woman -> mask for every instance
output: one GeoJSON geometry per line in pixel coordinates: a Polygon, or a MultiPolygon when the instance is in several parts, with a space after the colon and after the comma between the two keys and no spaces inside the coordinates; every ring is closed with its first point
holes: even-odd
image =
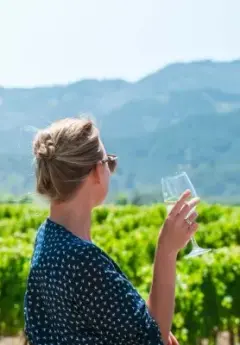
{"type": "Polygon", "coordinates": [[[115,262],[100,248],[91,242],[91,212],[94,207],[102,203],[107,194],[110,176],[115,170],[117,160],[115,156],[107,154],[95,125],[88,119],[68,118],[54,123],[49,127],[39,132],[34,141],[34,152],[36,159],[36,184],[38,193],[50,199],[50,215],[38,229],[24,301],[25,330],[29,343],[33,345],[53,344],[120,345],[146,345],[178,344],[176,340],[170,332],[174,308],[175,291],[176,261],[178,251],[185,246],[197,228],[195,211],[186,221],[187,214],[198,202],[198,198],[186,203],[190,195],[187,190],[178,201],[168,217],[161,231],[157,242],[152,284],[147,303],[143,300],[115,262]]]}

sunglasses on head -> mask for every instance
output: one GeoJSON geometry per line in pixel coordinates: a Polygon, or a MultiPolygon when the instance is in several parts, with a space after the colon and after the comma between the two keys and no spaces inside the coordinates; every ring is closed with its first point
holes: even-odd
{"type": "Polygon", "coordinates": [[[107,154],[107,158],[103,159],[102,162],[103,163],[108,163],[108,166],[111,173],[113,173],[116,169],[117,165],[117,161],[118,157],[115,155],[111,154],[107,154]]]}

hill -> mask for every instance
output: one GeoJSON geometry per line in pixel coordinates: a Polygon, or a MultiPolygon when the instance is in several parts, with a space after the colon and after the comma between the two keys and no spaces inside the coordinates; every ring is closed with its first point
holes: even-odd
{"type": "Polygon", "coordinates": [[[0,169],[1,193],[22,194],[33,190],[33,170],[31,164],[31,142],[34,128],[40,128],[59,118],[87,113],[92,114],[102,131],[103,140],[109,151],[116,153],[119,157],[119,169],[112,182],[113,193],[138,189],[145,192],[154,191],[157,200],[161,198],[159,182],[162,175],[173,173],[178,170],[186,170],[192,178],[200,194],[207,198],[222,200],[240,200],[240,158],[239,154],[240,142],[238,131],[240,124],[240,61],[229,62],[197,61],[189,63],[178,63],[170,65],[134,83],[130,83],[123,80],[84,80],[72,84],[48,87],[40,87],[29,89],[12,89],[0,88],[0,169]]]}

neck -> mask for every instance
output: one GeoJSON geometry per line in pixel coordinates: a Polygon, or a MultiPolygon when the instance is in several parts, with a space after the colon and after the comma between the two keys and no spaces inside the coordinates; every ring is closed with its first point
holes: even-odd
{"type": "Polygon", "coordinates": [[[79,237],[85,240],[91,241],[91,208],[85,203],[79,203],[74,202],[66,202],[58,204],[52,203],[50,209],[50,219],[55,222],[63,226],[68,230],[72,232],[74,235],[79,237]]]}

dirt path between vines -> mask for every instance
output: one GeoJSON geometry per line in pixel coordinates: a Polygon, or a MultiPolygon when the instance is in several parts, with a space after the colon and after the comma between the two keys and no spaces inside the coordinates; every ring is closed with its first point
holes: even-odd
{"type": "Polygon", "coordinates": [[[18,338],[5,338],[2,340],[0,340],[0,345],[20,345],[20,339],[18,338]]]}

